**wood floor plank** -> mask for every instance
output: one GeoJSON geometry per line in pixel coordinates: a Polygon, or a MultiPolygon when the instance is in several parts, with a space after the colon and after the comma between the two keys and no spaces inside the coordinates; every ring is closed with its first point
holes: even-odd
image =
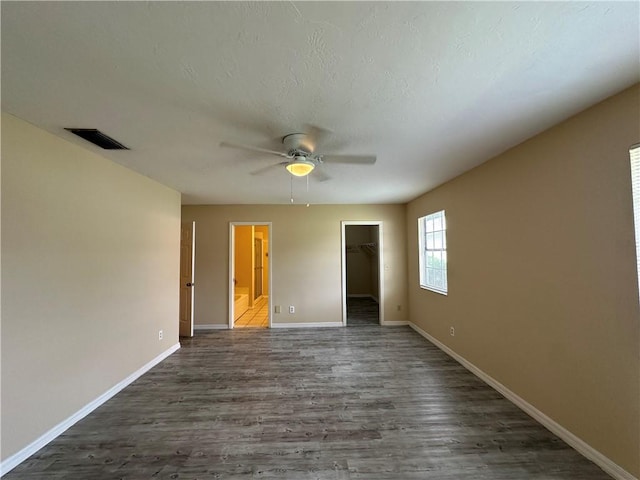
{"type": "Polygon", "coordinates": [[[378,325],[379,323],[379,304],[372,297],[355,297],[351,296],[347,298],[347,326],[352,327],[378,325]]]}
{"type": "Polygon", "coordinates": [[[354,328],[211,331],[183,340],[183,347],[4,477],[8,480],[43,479],[276,479],[397,479],[558,480],[562,479],[603,480],[609,476],[408,327],[387,328],[371,325],[354,328]]]}

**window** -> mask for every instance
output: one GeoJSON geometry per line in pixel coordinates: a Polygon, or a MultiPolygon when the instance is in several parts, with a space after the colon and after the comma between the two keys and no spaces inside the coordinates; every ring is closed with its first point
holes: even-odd
{"type": "Polygon", "coordinates": [[[635,229],[636,252],[637,268],[639,283],[640,285],[640,144],[632,146],[630,150],[631,168],[632,191],[635,229]]]}
{"type": "Polygon", "coordinates": [[[448,290],[447,273],[446,225],[445,214],[444,210],[422,217],[418,219],[419,241],[420,281],[420,286],[439,293],[446,294],[448,290]]]}

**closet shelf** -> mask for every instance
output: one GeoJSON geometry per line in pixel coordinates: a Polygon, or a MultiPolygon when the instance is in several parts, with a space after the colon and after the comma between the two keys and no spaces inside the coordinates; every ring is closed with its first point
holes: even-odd
{"type": "Polygon", "coordinates": [[[370,256],[376,256],[378,252],[378,247],[377,243],[371,242],[373,243],[366,243],[354,245],[347,245],[346,249],[348,253],[357,253],[362,252],[370,256]]]}

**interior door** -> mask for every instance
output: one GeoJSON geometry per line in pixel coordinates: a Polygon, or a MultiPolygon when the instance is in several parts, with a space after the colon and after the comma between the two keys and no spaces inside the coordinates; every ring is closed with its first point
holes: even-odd
{"type": "Polygon", "coordinates": [[[193,321],[194,317],[193,313],[194,299],[194,274],[195,246],[195,222],[182,223],[181,230],[180,276],[180,309],[179,332],[179,336],[193,337],[193,321]]]}
{"type": "Polygon", "coordinates": [[[263,293],[263,240],[259,238],[254,238],[254,268],[255,272],[254,277],[254,299],[259,298],[263,293]]]}

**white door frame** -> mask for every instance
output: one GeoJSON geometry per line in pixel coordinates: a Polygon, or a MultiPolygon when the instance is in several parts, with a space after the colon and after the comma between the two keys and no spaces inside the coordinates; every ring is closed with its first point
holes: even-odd
{"type": "Polygon", "coordinates": [[[341,267],[342,279],[342,320],[343,326],[347,327],[347,280],[346,231],[346,227],[351,225],[378,226],[378,237],[377,241],[378,247],[378,262],[379,270],[378,274],[379,292],[379,324],[384,326],[384,273],[383,250],[383,221],[341,221],[341,251],[342,263],[341,267]]]}
{"type": "Polygon", "coordinates": [[[256,221],[252,222],[240,221],[236,222],[232,221],[229,224],[229,274],[228,278],[229,300],[229,317],[228,319],[229,329],[234,329],[234,292],[235,290],[233,280],[234,276],[235,250],[235,226],[268,226],[268,287],[268,305],[269,309],[268,320],[268,326],[272,329],[272,312],[273,292],[272,277],[273,273],[272,240],[272,222],[256,221]]]}

